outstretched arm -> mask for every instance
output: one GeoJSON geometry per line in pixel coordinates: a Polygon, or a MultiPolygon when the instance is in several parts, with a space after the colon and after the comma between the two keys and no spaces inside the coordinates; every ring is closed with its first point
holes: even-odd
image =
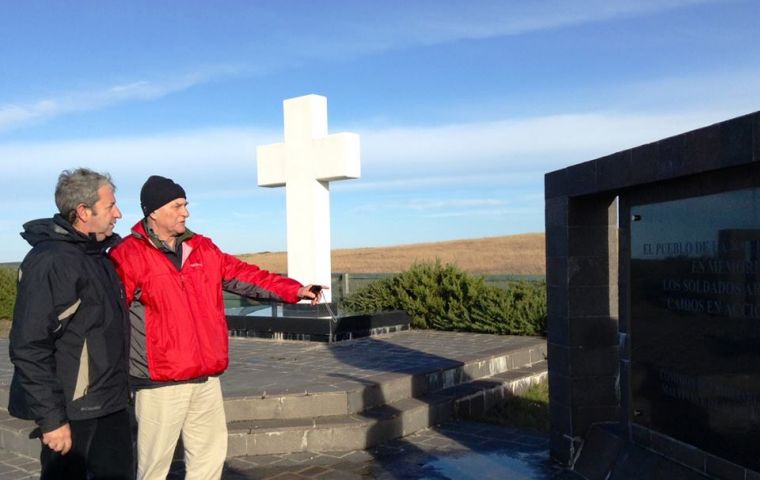
{"type": "Polygon", "coordinates": [[[261,299],[270,298],[288,303],[296,303],[303,298],[311,298],[302,290],[304,286],[296,280],[261,269],[255,265],[245,263],[231,255],[218,251],[222,256],[222,275],[224,289],[249,297],[261,299]]]}

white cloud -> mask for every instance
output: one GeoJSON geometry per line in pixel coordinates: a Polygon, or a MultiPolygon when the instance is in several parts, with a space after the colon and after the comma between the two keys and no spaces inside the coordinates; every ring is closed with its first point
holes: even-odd
{"type": "MultiPolygon", "coordinates": [[[[476,123],[453,124],[436,127],[361,130],[363,177],[360,181],[339,182],[334,186],[342,191],[426,188],[483,183],[490,184],[515,185],[537,182],[545,172],[680,133],[725,119],[723,112],[705,111],[683,111],[675,113],[625,114],[593,112],[476,123]]],[[[218,128],[141,137],[114,138],[41,143],[20,143],[0,145],[0,163],[4,172],[0,194],[11,201],[18,192],[48,191],[62,169],[84,166],[112,173],[121,191],[135,191],[147,175],[154,173],[177,177],[193,185],[198,197],[213,196],[237,197],[257,195],[255,151],[257,145],[281,141],[281,132],[249,128],[218,128]]]]}
{"type": "Polygon", "coordinates": [[[31,123],[66,115],[72,113],[96,110],[131,101],[145,101],[157,99],[192,87],[216,79],[240,73],[240,68],[224,66],[211,68],[186,75],[159,81],[150,81],[142,80],[124,84],[115,85],[99,90],[62,93],[58,96],[21,104],[12,104],[0,105],[0,132],[15,129],[31,123]]]}
{"type": "MultiPolygon", "coordinates": [[[[385,199],[380,211],[405,211],[421,216],[437,215],[443,217],[528,215],[540,217],[543,173],[725,119],[721,111],[705,110],[658,114],[617,115],[610,112],[593,112],[477,123],[452,124],[439,127],[378,129],[362,132],[363,177],[358,180],[337,183],[335,189],[352,213],[367,207],[366,198],[352,194],[391,192],[398,198],[398,206],[388,207],[393,200],[385,199]],[[434,197],[419,195],[420,191],[436,192],[434,197]],[[468,191],[461,195],[455,192],[457,187],[468,191]],[[501,188],[505,196],[493,194],[501,188]]],[[[126,232],[133,217],[137,218],[136,195],[147,175],[157,173],[175,177],[193,194],[195,207],[201,206],[214,225],[258,222],[255,208],[266,204],[269,211],[282,208],[282,197],[256,186],[255,150],[257,145],[281,141],[281,132],[247,128],[219,128],[142,137],[83,140],[40,144],[24,143],[0,145],[0,160],[3,170],[0,188],[0,200],[6,208],[1,222],[15,232],[26,220],[50,215],[52,208],[52,189],[58,174],[63,169],[81,166],[111,172],[119,188],[119,203],[128,208],[120,233],[126,232]]],[[[21,257],[16,246],[14,251],[6,254],[12,259],[21,257]]],[[[203,214],[193,218],[203,226],[203,214]]],[[[271,216],[263,222],[270,224],[271,216]]]]}
{"type": "Polygon", "coordinates": [[[672,113],[643,113],[619,114],[612,112],[595,112],[557,115],[523,119],[414,128],[394,128],[361,132],[365,171],[376,171],[392,178],[401,178],[404,174],[440,176],[445,172],[488,173],[548,171],[661,139],[725,119],[724,111],[681,111],[672,113]]]}
{"type": "Polygon", "coordinates": [[[361,205],[353,207],[350,211],[355,214],[360,214],[375,211],[379,209],[425,211],[448,209],[455,209],[479,207],[491,207],[504,205],[508,202],[502,199],[492,198],[458,198],[426,199],[411,198],[401,201],[386,201],[361,205]]]}
{"type": "MultiPolygon", "coordinates": [[[[406,1],[398,5],[391,4],[382,9],[374,8],[373,0],[339,5],[346,13],[324,24],[303,32],[300,40],[309,44],[308,55],[332,58],[353,57],[390,50],[434,45],[466,40],[519,35],[628,17],[654,14],[701,4],[724,3],[725,0],[562,0],[527,1],[481,0],[464,4],[460,2],[445,2],[438,0],[410,2],[406,1]],[[329,34],[319,28],[329,29],[329,34]]],[[[278,44],[294,51],[304,51],[294,44],[291,36],[278,44]]]]}
{"type": "Polygon", "coordinates": [[[536,207],[535,206],[511,207],[492,209],[474,209],[451,211],[432,213],[423,215],[427,218],[432,218],[436,219],[445,218],[462,218],[485,217],[504,217],[516,215],[531,214],[536,214],[536,207]]]}
{"type": "Polygon", "coordinates": [[[191,207],[196,210],[207,202],[262,196],[266,193],[256,186],[255,147],[260,144],[275,141],[274,133],[253,129],[233,128],[229,129],[203,130],[143,137],[99,139],[41,143],[20,143],[0,145],[0,164],[4,173],[0,178],[0,202],[6,207],[2,216],[13,225],[19,226],[28,219],[48,216],[54,211],[53,190],[59,173],[63,170],[83,166],[111,174],[117,186],[117,198],[124,214],[124,232],[132,225],[125,225],[139,218],[138,201],[139,189],[149,174],[166,175],[177,180],[192,194],[191,207]]]}
{"type": "Polygon", "coordinates": [[[406,207],[418,210],[444,209],[453,208],[502,205],[506,202],[500,199],[468,198],[464,199],[427,200],[413,202],[410,204],[406,204],[406,207]]]}
{"type": "Polygon", "coordinates": [[[699,104],[700,108],[711,111],[713,117],[723,119],[732,117],[742,113],[748,113],[756,110],[760,104],[760,91],[757,87],[760,82],[760,70],[755,66],[750,67],[740,67],[719,71],[701,72],[697,74],[662,77],[645,81],[629,83],[623,86],[614,86],[607,92],[600,92],[603,102],[609,97],[615,98],[619,108],[627,108],[638,112],[644,108],[660,110],[675,109],[685,105],[699,104]]]}
{"type": "MultiPolygon", "coordinates": [[[[374,172],[365,173],[359,181],[339,182],[331,185],[331,190],[338,192],[356,192],[389,191],[407,192],[421,189],[452,188],[459,186],[497,184],[505,187],[525,184],[538,181],[540,182],[545,172],[539,170],[515,172],[504,169],[497,171],[482,173],[451,172],[445,175],[416,171],[411,171],[404,175],[396,170],[386,171],[379,169],[374,172]]],[[[475,163],[473,170],[480,170],[475,163]]]]}
{"type": "MultiPolygon", "coordinates": [[[[372,9],[372,16],[365,13],[375,5],[358,2],[354,6],[341,4],[346,14],[301,31],[295,38],[288,27],[302,12],[283,17],[279,11],[275,15],[259,17],[284,24],[282,28],[268,29],[274,32],[288,32],[285,37],[275,33],[271,41],[266,42],[266,50],[257,47],[245,53],[257,59],[256,63],[209,66],[188,66],[194,73],[151,80],[140,79],[91,91],[64,92],[49,98],[0,104],[0,132],[16,129],[30,124],[73,113],[97,110],[128,102],[151,101],[208,82],[232,76],[257,76],[301,64],[326,58],[345,60],[385,51],[448,43],[463,40],[515,35],[630,16],[651,14],[706,3],[720,3],[727,0],[623,0],[612,2],[605,0],[518,2],[492,0],[465,7],[460,2],[404,2],[403,8],[372,9]]],[[[156,73],[141,73],[137,76],[156,78],[156,73]]],[[[217,40],[210,38],[207,43],[214,44],[217,40]]]]}
{"type": "Polygon", "coordinates": [[[0,161],[7,178],[31,178],[42,172],[56,171],[81,165],[108,171],[115,175],[134,176],[142,177],[147,172],[158,170],[187,172],[191,175],[203,175],[224,170],[232,170],[232,175],[236,174],[235,169],[247,169],[255,179],[255,149],[257,145],[274,141],[275,133],[262,130],[239,128],[220,128],[137,137],[111,138],[39,143],[20,143],[0,145],[0,161]]]}
{"type": "Polygon", "coordinates": [[[602,0],[587,0],[577,1],[559,0],[536,2],[509,2],[501,0],[487,2],[480,2],[477,8],[464,8],[457,2],[441,5],[436,3],[436,8],[416,17],[419,28],[415,30],[428,37],[428,43],[433,43],[472,38],[484,38],[508,35],[515,35],[630,16],[650,14],[706,3],[719,3],[723,0],[620,0],[616,1],[602,0]]]}

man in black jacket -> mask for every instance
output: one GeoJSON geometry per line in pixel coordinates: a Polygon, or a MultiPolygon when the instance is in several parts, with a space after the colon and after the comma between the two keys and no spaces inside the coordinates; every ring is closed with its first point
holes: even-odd
{"type": "Polygon", "coordinates": [[[61,173],[55,192],[56,204],[60,212],[51,219],[34,220],[25,224],[22,235],[33,247],[21,263],[16,303],[10,337],[10,357],[15,366],[8,409],[12,416],[36,421],[42,444],[42,478],[81,479],[92,478],[133,479],[133,452],[128,405],[128,313],[124,300],[123,288],[105,251],[120,240],[113,232],[115,223],[121,216],[114,195],[115,188],[109,176],[81,168],[61,173]]]}

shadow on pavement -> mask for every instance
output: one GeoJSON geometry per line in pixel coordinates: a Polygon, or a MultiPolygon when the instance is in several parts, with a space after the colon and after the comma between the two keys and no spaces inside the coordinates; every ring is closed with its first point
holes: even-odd
{"type": "MultiPolygon", "coordinates": [[[[406,437],[402,436],[411,424],[418,424],[414,417],[393,406],[395,399],[385,394],[380,383],[366,378],[357,378],[341,374],[332,375],[366,385],[363,391],[364,404],[376,407],[359,415],[378,420],[367,433],[367,444],[377,444],[391,435],[397,439],[371,447],[367,451],[373,459],[366,472],[373,478],[464,479],[554,479],[562,470],[550,462],[548,452],[548,435],[489,424],[465,421],[455,421],[442,412],[445,407],[436,405],[435,399],[440,399],[440,394],[430,392],[427,382],[414,381],[411,387],[413,398],[427,406],[428,424],[436,425],[442,419],[448,423],[406,437]],[[400,416],[401,421],[393,421],[400,416]]],[[[393,370],[378,367],[351,352],[352,346],[347,345],[331,349],[332,354],[342,362],[370,372],[411,374],[419,372],[419,364],[440,369],[463,366],[462,362],[415,350],[372,337],[373,348],[385,350],[385,355],[419,359],[419,363],[405,365],[393,370]]],[[[463,383],[474,379],[464,376],[463,383]]]]}

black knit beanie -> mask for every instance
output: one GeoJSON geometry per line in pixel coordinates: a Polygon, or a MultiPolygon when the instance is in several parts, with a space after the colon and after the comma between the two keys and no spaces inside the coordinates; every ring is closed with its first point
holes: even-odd
{"type": "Polygon", "coordinates": [[[140,198],[141,208],[145,217],[166,204],[178,198],[186,198],[185,190],[171,179],[156,175],[149,177],[142,187],[140,194],[140,198]]]}

